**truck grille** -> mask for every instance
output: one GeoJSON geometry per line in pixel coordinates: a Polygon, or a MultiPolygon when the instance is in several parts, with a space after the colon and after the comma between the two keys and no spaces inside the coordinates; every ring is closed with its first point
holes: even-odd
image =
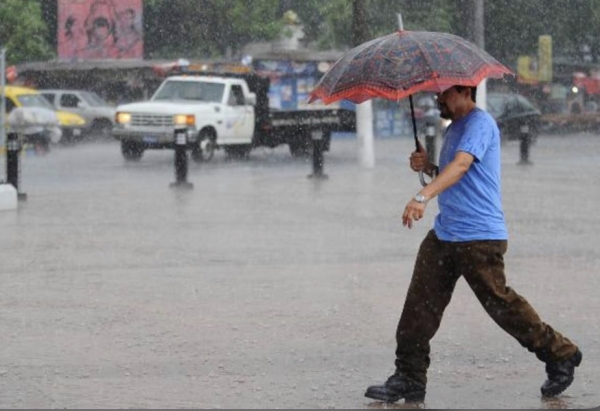
{"type": "Polygon", "coordinates": [[[170,115],[158,115],[140,114],[132,113],[131,124],[133,126],[139,126],[162,127],[173,127],[173,117],[170,115]]]}

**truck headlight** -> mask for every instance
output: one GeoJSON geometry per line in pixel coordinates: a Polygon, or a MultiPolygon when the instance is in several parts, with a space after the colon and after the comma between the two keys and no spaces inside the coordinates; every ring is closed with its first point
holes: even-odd
{"type": "Polygon", "coordinates": [[[174,115],[173,120],[173,124],[176,126],[184,126],[191,127],[195,126],[195,117],[194,115],[190,115],[178,114],[179,115],[174,115]]]}
{"type": "Polygon", "coordinates": [[[116,123],[119,124],[127,124],[131,122],[131,114],[126,112],[117,112],[116,115],[116,123]]]}

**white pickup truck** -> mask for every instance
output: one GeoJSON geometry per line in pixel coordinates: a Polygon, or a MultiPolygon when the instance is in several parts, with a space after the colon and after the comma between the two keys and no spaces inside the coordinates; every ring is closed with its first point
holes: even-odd
{"type": "Polygon", "coordinates": [[[230,151],[250,151],[254,132],[256,95],[250,92],[244,79],[207,76],[174,76],[166,79],[160,86],[149,101],[126,104],[117,106],[116,124],[112,132],[113,136],[121,142],[121,148],[124,158],[128,160],[138,160],[146,149],[172,148],[174,144],[174,129],[179,126],[186,127],[188,131],[187,138],[194,159],[198,161],[212,157],[214,148],[218,146],[230,151]]]}
{"type": "Polygon", "coordinates": [[[311,147],[311,136],[319,135],[325,142],[325,149],[328,150],[331,131],[355,131],[355,115],[353,111],[340,109],[327,109],[279,111],[269,109],[269,78],[250,73],[240,74],[221,74],[191,74],[170,76],[164,80],[149,101],[121,105],[117,107],[116,120],[112,135],[121,142],[121,150],[125,160],[139,160],[146,149],[174,148],[174,130],[178,127],[187,127],[187,145],[195,161],[209,160],[213,155],[215,148],[222,148],[229,154],[245,156],[256,146],[274,147],[280,144],[288,144],[293,155],[299,155],[303,148],[311,147]]]}

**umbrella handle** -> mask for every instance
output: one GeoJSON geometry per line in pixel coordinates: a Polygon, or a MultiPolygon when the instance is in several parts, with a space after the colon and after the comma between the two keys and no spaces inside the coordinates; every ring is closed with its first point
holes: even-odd
{"type": "Polygon", "coordinates": [[[420,182],[423,187],[427,186],[428,183],[425,180],[424,174],[423,171],[419,171],[418,174],[420,182]]]}
{"type": "MultiPolygon", "coordinates": [[[[417,129],[415,116],[414,111],[414,107],[412,95],[413,94],[409,95],[409,99],[411,112],[411,116],[413,128],[414,138],[415,143],[416,151],[419,151],[419,146],[420,146],[417,134],[417,129]]],[[[421,171],[419,171],[419,179],[423,187],[427,185],[426,181],[425,183],[424,173],[421,171]]]]}
{"type": "MultiPolygon", "coordinates": [[[[422,186],[427,186],[428,184],[425,180],[425,174],[423,171],[419,171],[418,173],[420,182],[421,182],[422,186]]],[[[439,169],[436,165],[432,173],[432,180],[439,175],[439,169]]]]}

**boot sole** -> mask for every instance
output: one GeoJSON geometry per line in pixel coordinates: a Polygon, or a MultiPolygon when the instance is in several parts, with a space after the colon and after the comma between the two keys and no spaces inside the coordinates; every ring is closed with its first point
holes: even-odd
{"type": "MultiPolygon", "coordinates": [[[[555,397],[559,395],[567,389],[571,385],[574,380],[574,376],[572,376],[564,386],[558,387],[554,389],[548,389],[544,390],[542,386],[541,392],[543,396],[549,398],[555,397]]],[[[574,367],[578,367],[582,361],[582,353],[579,351],[575,360],[573,364],[574,367]]]]}
{"type": "Polygon", "coordinates": [[[555,397],[559,395],[563,392],[571,385],[574,380],[574,378],[569,378],[568,383],[560,387],[558,387],[554,389],[541,390],[542,394],[543,397],[550,398],[555,397]]]}
{"type": "Polygon", "coordinates": [[[365,397],[389,403],[394,403],[400,400],[400,399],[404,399],[406,403],[413,402],[424,402],[426,391],[421,391],[413,392],[402,395],[387,395],[383,393],[375,392],[367,390],[365,397]]]}

